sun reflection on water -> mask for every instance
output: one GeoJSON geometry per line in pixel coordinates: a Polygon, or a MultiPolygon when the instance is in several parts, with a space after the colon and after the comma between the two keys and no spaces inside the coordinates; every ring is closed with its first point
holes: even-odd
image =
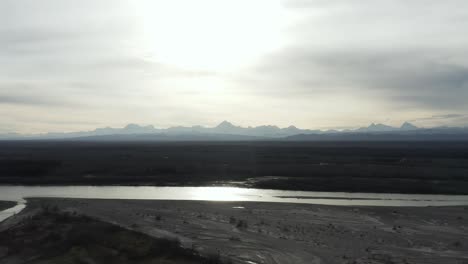
{"type": "Polygon", "coordinates": [[[244,201],[248,200],[253,195],[252,190],[232,187],[204,187],[200,188],[192,190],[192,196],[194,200],[199,200],[220,201],[240,201],[240,200],[244,201]]]}

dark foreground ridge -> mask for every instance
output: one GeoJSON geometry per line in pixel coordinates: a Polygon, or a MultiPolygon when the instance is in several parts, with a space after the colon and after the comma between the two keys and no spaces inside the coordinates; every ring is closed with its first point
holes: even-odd
{"type": "Polygon", "coordinates": [[[197,263],[206,264],[223,263],[218,255],[203,257],[193,250],[183,248],[178,240],[172,239],[155,238],[108,223],[104,222],[71,212],[60,211],[55,207],[51,207],[42,204],[42,208],[23,218],[5,230],[0,230],[0,263],[52,263],[93,263],[97,264],[102,263],[159,263],[170,264],[174,263],[193,264],[197,263]]]}

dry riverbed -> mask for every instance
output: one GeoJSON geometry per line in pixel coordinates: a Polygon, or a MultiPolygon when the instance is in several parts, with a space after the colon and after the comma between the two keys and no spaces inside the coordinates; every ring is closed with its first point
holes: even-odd
{"type": "Polygon", "coordinates": [[[8,219],[0,225],[0,230],[6,230],[21,218],[32,214],[45,206],[74,214],[83,215],[111,223],[158,238],[178,239],[185,248],[191,249],[203,255],[220,255],[237,263],[383,263],[446,263],[463,264],[468,263],[468,207],[353,207],[271,203],[241,202],[168,201],[128,200],[51,199],[29,199],[27,208],[20,214],[8,219]]]}

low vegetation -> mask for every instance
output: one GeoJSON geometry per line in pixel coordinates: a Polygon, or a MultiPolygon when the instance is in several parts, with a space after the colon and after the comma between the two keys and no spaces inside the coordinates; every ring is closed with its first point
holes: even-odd
{"type": "Polygon", "coordinates": [[[34,142],[0,142],[0,184],[36,184],[147,185],[195,186],[224,183],[258,188],[321,191],[375,192],[468,194],[468,142],[349,142],[189,142],[181,143],[135,142],[34,142]]]}
{"type": "Polygon", "coordinates": [[[56,207],[43,205],[37,214],[23,218],[20,222],[8,229],[0,232],[0,263],[93,263],[163,263],[167,264],[176,263],[187,263],[218,264],[223,262],[219,256],[200,256],[195,250],[183,248],[178,240],[170,239],[157,239],[146,235],[93,219],[75,212],[62,212],[56,207]]]}

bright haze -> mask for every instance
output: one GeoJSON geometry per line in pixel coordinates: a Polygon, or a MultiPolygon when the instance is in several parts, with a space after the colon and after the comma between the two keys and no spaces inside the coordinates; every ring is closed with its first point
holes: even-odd
{"type": "Polygon", "coordinates": [[[105,126],[122,126],[128,123],[152,124],[158,127],[201,125],[212,126],[226,119],[243,126],[272,124],[284,127],[291,125],[312,129],[355,128],[374,122],[397,125],[407,121],[423,127],[468,125],[468,2],[464,0],[387,1],[365,0],[298,0],[294,1],[254,0],[145,1],[95,0],[66,1],[62,0],[1,0],[0,6],[0,132],[34,133],[50,131],[79,131],[105,126]]]}

